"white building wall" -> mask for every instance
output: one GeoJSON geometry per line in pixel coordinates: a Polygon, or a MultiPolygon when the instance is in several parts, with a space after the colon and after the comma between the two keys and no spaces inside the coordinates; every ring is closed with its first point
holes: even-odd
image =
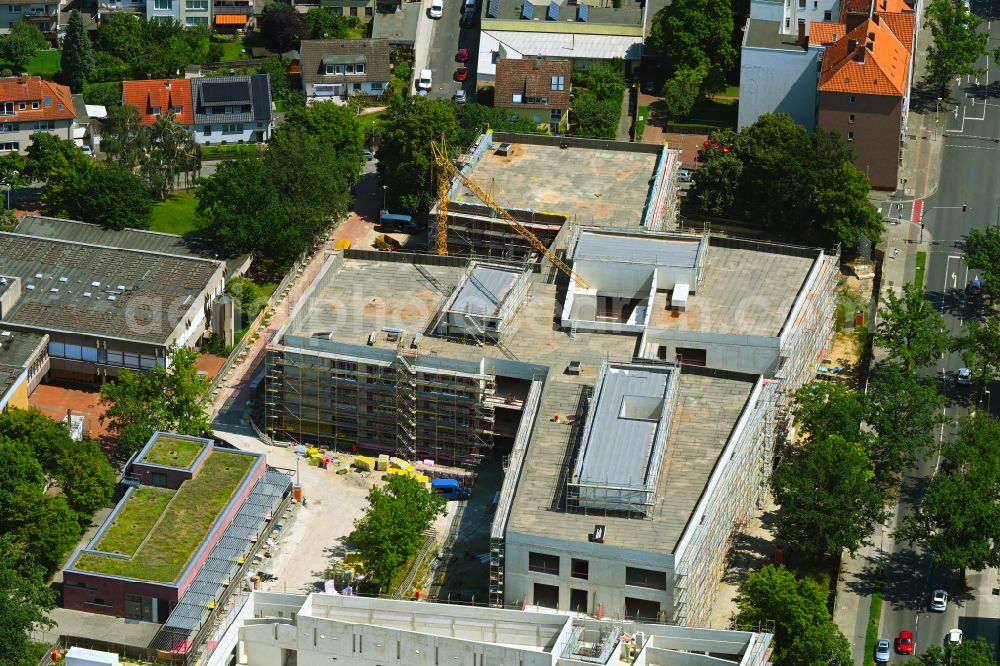
{"type": "Polygon", "coordinates": [[[251,122],[237,123],[227,122],[222,116],[218,121],[210,124],[191,126],[196,142],[202,145],[220,145],[224,141],[228,144],[241,143],[252,143],[259,142],[260,133],[263,132],[263,140],[268,141],[271,137],[271,124],[251,122]],[[242,127],[242,131],[223,133],[224,125],[237,125],[242,127]]]}
{"type": "Polygon", "coordinates": [[[712,333],[671,329],[648,329],[640,346],[642,357],[652,359],[660,358],[672,361],[677,358],[677,347],[706,350],[706,367],[751,374],[762,374],[773,371],[779,355],[779,337],[773,337],[712,333]]]}
{"type": "Polygon", "coordinates": [[[809,34],[810,24],[828,21],[839,22],[840,6],[839,0],[785,0],[784,7],[784,13],[786,21],[782,23],[784,33],[790,35],[798,33],[798,19],[804,19],[806,23],[806,34],[809,34]]]}
{"type": "Polygon", "coordinates": [[[366,82],[318,83],[309,83],[304,86],[307,99],[313,102],[330,100],[343,104],[344,99],[336,99],[352,94],[364,94],[376,96],[381,95],[385,90],[389,82],[366,82]]]}
{"type": "Polygon", "coordinates": [[[817,67],[819,49],[810,47],[807,51],[770,49],[743,46],[742,50],[740,84],[740,101],[738,113],[738,130],[751,125],[761,116],[770,113],[789,113],[794,121],[811,131],[815,128],[818,72],[817,67]]]}

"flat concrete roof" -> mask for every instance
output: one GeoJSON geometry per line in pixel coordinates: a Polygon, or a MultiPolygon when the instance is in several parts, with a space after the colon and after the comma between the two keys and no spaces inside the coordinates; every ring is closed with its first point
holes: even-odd
{"type": "MultiPolygon", "coordinates": [[[[468,174],[469,178],[483,188],[491,192],[501,206],[569,215],[575,224],[636,228],[640,226],[643,212],[659,155],[651,152],[634,152],[575,146],[565,149],[555,146],[515,142],[509,156],[496,155],[492,150],[486,152],[468,174]]],[[[460,188],[453,200],[478,203],[478,199],[465,188],[460,188]]]]}
{"type": "Polygon", "coordinates": [[[497,312],[505,297],[514,285],[522,271],[516,268],[481,264],[477,263],[473,268],[469,277],[462,282],[455,299],[449,309],[450,312],[491,316],[497,312]]]}
{"type": "Polygon", "coordinates": [[[583,231],[573,251],[572,258],[600,261],[644,263],[653,266],[669,266],[690,268],[696,266],[699,252],[708,241],[704,236],[661,234],[655,236],[630,234],[617,234],[602,231],[598,233],[583,231]]]}
{"type": "Polygon", "coordinates": [[[758,19],[750,19],[747,24],[744,44],[748,47],[804,52],[808,51],[797,43],[797,35],[781,34],[781,22],[758,19]]]}
{"type": "Polygon", "coordinates": [[[657,292],[648,329],[657,328],[773,337],[778,335],[790,313],[796,297],[806,280],[816,258],[717,246],[713,245],[709,248],[703,282],[697,286],[697,293],[689,297],[685,311],[669,310],[669,292],[657,292]]]}
{"type": "Polygon", "coordinates": [[[569,0],[554,0],[554,4],[559,7],[554,19],[548,19],[550,0],[495,0],[496,14],[491,14],[489,10],[491,5],[488,0],[483,9],[483,19],[520,20],[531,22],[525,15],[523,5],[532,4],[531,16],[533,21],[547,22],[553,32],[557,32],[567,22],[581,22],[586,24],[641,25],[643,18],[642,5],[634,0],[626,0],[617,8],[596,1],[588,2],[581,0],[580,4],[589,6],[585,21],[581,20],[578,5],[570,4],[569,0]]]}

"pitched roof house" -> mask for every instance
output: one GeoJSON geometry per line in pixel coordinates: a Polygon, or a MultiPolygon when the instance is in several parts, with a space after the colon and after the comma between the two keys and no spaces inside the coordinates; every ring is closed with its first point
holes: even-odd
{"type": "Polygon", "coordinates": [[[385,91],[391,77],[391,66],[389,56],[389,43],[387,39],[302,40],[301,45],[301,70],[302,84],[309,104],[319,101],[331,101],[344,105],[352,94],[380,95],[385,91]]]}
{"type": "Polygon", "coordinates": [[[571,80],[572,66],[569,60],[547,60],[539,58],[502,59],[497,62],[494,101],[494,107],[508,110],[513,114],[550,127],[554,132],[563,131],[568,123],[568,113],[571,106],[571,80]]]}
{"type": "Polygon", "coordinates": [[[64,139],[71,139],[76,113],[69,87],[47,81],[35,76],[19,76],[0,79],[0,152],[23,152],[31,142],[30,135],[35,132],[50,132],[64,139]]]}
{"type": "Polygon", "coordinates": [[[269,140],[273,127],[269,76],[264,74],[234,76],[123,82],[123,103],[139,108],[142,125],[152,125],[157,117],[172,111],[175,115],[176,122],[191,129],[198,143],[207,145],[218,144],[263,142],[269,140]]]}

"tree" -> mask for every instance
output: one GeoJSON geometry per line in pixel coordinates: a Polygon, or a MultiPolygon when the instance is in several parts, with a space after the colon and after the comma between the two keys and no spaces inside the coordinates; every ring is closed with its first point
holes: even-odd
{"type": "Polygon", "coordinates": [[[64,79],[74,93],[81,92],[95,66],[95,61],[92,45],[81,15],[78,11],[74,10],[70,13],[61,55],[61,69],[64,79]]]}
{"type": "Polygon", "coordinates": [[[685,118],[689,116],[699,98],[705,75],[704,71],[687,67],[679,67],[673,77],[666,81],[663,91],[664,104],[669,118],[685,118]]]}
{"type": "Polygon", "coordinates": [[[912,666],[946,666],[944,651],[940,646],[931,644],[923,654],[915,658],[910,662],[912,666]]]}
{"type": "MultiPolygon", "coordinates": [[[[269,178],[262,159],[254,155],[239,155],[234,159],[221,163],[212,178],[204,179],[196,191],[198,216],[205,221],[205,232],[222,253],[229,255],[257,251],[269,253],[284,246],[283,236],[288,231],[274,221],[285,220],[285,213],[281,205],[281,198],[269,178]]],[[[289,254],[282,249],[280,255],[289,254]]]]}
{"type": "Polygon", "coordinates": [[[379,152],[378,171],[380,181],[387,186],[386,194],[391,208],[398,208],[411,213],[422,213],[429,209],[435,198],[430,149],[431,142],[443,136],[448,145],[454,145],[459,133],[458,125],[448,103],[419,97],[410,103],[398,104],[391,107],[386,116],[385,125],[388,129],[379,152]]]}
{"type": "Polygon", "coordinates": [[[306,12],[303,18],[309,29],[309,37],[314,40],[323,39],[348,39],[349,22],[345,17],[334,14],[330,9],[323,7],[313,7],[306,12]]]}
{"type": "Polygon", "coordinates": [[[38,51],[47,47],[48,43],[40,29],[34,23],[25,20],[13,23],[8,36],[0,40],[0,56],[11,65],[12,69],[18,73],[22,72],[26,69],[28,64],[38,51]]]}
{"type": "Polygon", "coordinates": [[[985,232],[975,229],[970,230],[966,239],[964,254],[966,262],[970,267],[981,269],[987,286],[996,289],[1000,289],[1000,227],[988,226],[985,232]]]}
{"type": "Polygon", "coordinates": [[[272,98],[275,100],[285,100],[289,90],[289,76],[285,61],[277,57],[271,57],[263,60],[259,68],[261,72],[269,76],[272,98]]]}
{"type": "Polygon", "coordinates": [[[147,138],[144,143],[147,148],[141,162],[140,171],[143,175],[149,188],[163,202],[175,187],[179,174],[192,170],[197,164],[198,146],[191,130],[178,124],[174,112],[170,111],[165,115],[158,115],[152,125],[143,128],[147,138]]]}
{"type": "Polygon", "coordinates": [[[774,663],[778,666],[850,666],[852,662],[849,643],[834,623],[827,609],[827,595],[814,582],[798,578],[786,568],[769,565],[750,573],[740,585],[736,599],[737,611],[731,620],[734,628],[756,630],[774,621],[774,663]]]}
{"type": "Polygon", "coordinates": [[[795,422],[798,433],[807,435],[811,441],[837,436],[849,442],[863,442],[866,436],[862,430],[862,422],[866,419],[867,407],[864,395],[842,384],[827,382],[811,382],[798,389],[794,395],[795,422]]]}
{"type": "Polygon", "coordinates": [[[65,168],[72,164],[83,165],[88,159],[73,141],[67,140],[47,132],[36,132],[30,135],[31,143],[26,150],[25,173],[30,179],[38,181],[47,181],[56,170],[65,168]]]}
{"type": "Polygon", "coordinates": [[[76,443],[71,450],[59,460],[57,474],[63,493],[69,506],[81,519],[88,519],[111,502],[117,480],[115,473],[96,441],[84,440],[76,443]]]}
{"type": "Polygon", "coordinates": [[[512,116],[505,110],[485,104],[472,103],[460,104],[452,102],[452,110],[459,126],[458,145],[472,145],[487,127],[496,132],[508,132],[537,134],[543,132],[533,120],[516,115],[512,116]]]}
{"type": "Polygon", "coordinates": [[[0,534],[5,534],[16,530],[29,521],[34,508],[45,501],[44,493],[45,483],[43,472],[28,444],[0,436],[0,501],[5,510],[0,516],[0,534]]]}
{"type": "Polygon", "coordinates": [[[152,205],[146,186],[140,178],[128,170],[113,164],[101,163],[85,159],[55,170],[50,176],[42,190],[43,209],[47,215],[81,220],[114,229],[131,228],[148,229],[152,205]]]}
{"type": "Polygon", "coordinates": [[[869,406],[866,421],[877,434],[870,439],[872,457],[879,480],[885,482],[913,465],[918,455],[930,451],[935,444],[934,427],[941,423],[940,409],[944,402],[934,383],[927,378],[905,373],[896,363],[884,363],[877,366],[871,374],[868,395],[869,406]]]}
{"type": "Polygon", "coordinates": [[[17,540],[25,545],[25,551],[50,574],[58,570],[67,554],[76,544],[83,533],[78,514],[70,507],[65,497],[59,495],[51,497],[46,497],[31,506],[25,521],[15,532],[17,540]]]}
{"type": "Polygon", "coordinates": [[[947,96],[947,88],[953,78],[963,75],[981,75],[984,71],[976,65],[979,58],[987,53],[988,33],[979,32],[981,21],[964,2],[953,2],[949,0],[931,0],[925,11],[927,22],[933,37],[927,53],[927,80],[940,87],[941,96],[947,96]]]}
{"type": "Polygon", "coordinates": [[[4,592],[0,597],[0,652],[3,664],[8,665],[31,663],[37,658],[31,639],[32,632],[40,628],[50,628],[56,625],[46,614],[55,607],[55,592],[46,584],[44,571],[26,553],[22,545],[18,544],[11,534],[0,537],[0,587],[4,592]]]}
{"type": "Polygon", "coordinates": [[[1000,422],[985,414],[963,422],[959,435],[954,441],[943,441],[940,470],[933,477],[919,505],[913,513],[904,517],[896,532],[897,539],[922,545],[940,563],[957,568],[979,570],[1000,565],[1000,505],[996,501],[1000,488],[1000,422]]]}
{"type": "Polygon", "coordinates": [[[780,541],[794,544],[809,556],[815,558],[839,553],[845,548],[853,554],[866,542],[874,527],[885,518],[884,500],[873,482],[874,472],[871,460],[864,446],[836,435],[810,439],[799,448],[775,471],[771,483],[775,501],[782,506],[782,517],[777,531],[780,541]]]}
{"type": "Polygon", "coordinates": [[[946,661],[949,666],[996,666],[996,662],[993,657],[993,649],[983,638],[979,637],[974,640],[968,640],[956,645],[949,646],[946,651],[946,661]]]}
{"type": "Polygon", "coordinates": [[[101,420],[118,438],[116,456],[123,460],[143,447],[155,431],[167,431],[199,437],[211,431],[209,418],[206,410],[209,382],[199,375],[196,363],[198,351],[182,347],[173,347],[170,351],[170,368],[158,364],[148,372],[135,372],[123,370],[115,382],[101,386],[101,403],[108,406],[101,420]]]}
{"type": "Polygon", "coordinates": [[[356,183],[364,164],[364,134],[360,119],[349,107],[333,104],[317,104],[310,107],[294,107],[288,110],[284,122],[275,137],[279,144],[289,135],[295,132],[301,132],[310,136],[312,141],[323,143],[331,150],[345,157],[350,167],[349,173],[351,184],[356,183]]]}
{"type": "Polygon", "coordinates": [[[956,341],[956,348],[963,350],[963,359],[971,371],[979,393],[989,386],[1000,377],[1000,322],[995,317],[987,316],[980,320],[969,320],[966,328],[967,334],[956,341]]]}
{"type": "Polygon", "coordinates": [[[354,530],[349,538],[359,551],[372,572],[372,579],[381,587],[388,584],[395,570],[417,551],[423,541],[425,532],[437,516],[445,512],[445,500],[427,489],[415,479],[398,475],[390,477],[384,488],[373,487],[368,494],[369,505],[364,515],[354,522],[354,530]]]}
{"type": "Polygon", "coordinates": [[[844,160],[827,171],[828,177],[820,188],[816,192],[817,225],[822,232],[816,235],[829,244],[841,243],[850,248],[859,247],[863,237],[870,239],[873,244],[877,244],[884,230],[884,223],[881,215],[868,199],[870,184],[866,176],[849,161],[844,160]]]}
{"type": "Polygon", "coordinates": [[[703,82],[707,89],[714,91],[724,90],[728,75],[734,67],[737,55],[732,43],[734,27],[732,8],[730,0],[676,0],[661,10],[654,16],[647,44],[664,58],[670,76],[682,68],[698,69],[704,72],[703,82]]]}
{"type": "Polygon", "coordinates": [[[726,155],[707,162],[693,173],[693,184],[689,194],[700,212],[711,215],[722,215],[732,210],[736,204],[736,194],[743,171],[743,164],[736,156],[726,155]]]}
{"type": "Polygon", "coordinates": [[[264,10],[259,20],[261,38],[266,47],[272,51],[281,54],[298,48],[301,40],[310,38],[311,32],[310,26],[300,13],[288,5],[275,3],[267,6],[264,10]]]}
{"type": "Polygon", "coordinates": [[[616,135],[621,106],[621,96],[614,98],[601,97],[589,89],[583,88],[576,88],[572,111],[574,120],[578,124],[575,132],[578,136],[605,139],[614,139],[616,135]]]}
{"type": "MultiPolygon", "coordinates": [[[[122,105],[108,109],[108,116],[103,124],[101,148],[109,161],[127,169],[133,170],[138,168],[146,151],[146,144],[147,135],[143,132],[142,118],[139,109],[131,105],[122,105]]],[[[116,17],[122,14],[116,13],[111,16],[116,17]]]]}
{"type": "Polygon", "coordinates": [[[951,345],[951,338],[944,330],[943,319],[930,302],[924,298],[922,289],[911,283],[903,284],[902,298],[898,297],[892,289],[888,291],[883,305],[879,311],[879,323],[875,333],[874,343],[888,352],[889,358],[900,363],[907,374],[930,364],[942,355],[951,345]]]}

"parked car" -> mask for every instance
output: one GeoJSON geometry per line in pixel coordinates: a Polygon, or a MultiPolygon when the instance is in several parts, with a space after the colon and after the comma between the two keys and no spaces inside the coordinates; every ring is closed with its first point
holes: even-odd
{"type": "Polygon", "coordinates": [[[84,155],[91,157],[93,157],[93,151],[91,146],[89,145],[84,144],[81,148],[82,151],[84,155]]]}
{"type": "Polygon", "coordinates": [[[455,94],[453,98],[455,102],[461,104],[465,104],[467,100],[467,95],[465,89],[459,89],[455,94]]]}
{"type": "Polygon", "coordinates": [[[430,8],[428,12],[429,17],[433,19],[440,19],[443,15],[443,0],[431,0],[431,4],[430,8]]]}
{"type": "Polygon", "coordinates": [[[963,639],[963,630],[956,628],[949,631],[945,638],[945,644],[955,646],[961,644],[963,639]]]}
{"type": "Polygon", "coordinates": [[[645,82],[642,87],[643,92],[647,94],[655,94],[656,90],[656,86],[655,82],[650,80],[645,82]]]}
{"type": "Polygon", "coordinates": [[[874,657],[875,663],[888,663],[890,656],[891,648],[889,639],[882,638],[877,641],[874,657]]]}
{"type": "Polygon", "coordinates": [[[468,61],[469,57],[469,50],[466,48],[461,48],[457,50],[455,58],[456,62],[464,63],[468,61]]]}
{"type": "Polygon", "coordinates": [[[422,69],[417,84],[418,89],[423,90],[430,90],[432,87],[432,73],[430,69],[422,69]]]}
{"type": "Polygon", "coordinates": [[[464,66],[460,66],[455,70],[454,77],[455,81],[466,81],[468,77],[468,68],[464,66]]]}
{"type": "Polygon", "coordinates": [[[467,8],[463,14],[460,24],[461,28],[471,28],[475,27],[475,8],[467,8]]]}
{"type": "Polygon", "coordinates": [[[971,370],[968,368],[958,368],[955,379],[956,384],[964,386],[967,386],[971,384],[971,370]]]}
{"type": "Polygon", "coordinates": [[[897,639],[896,645],[896,649],[899,654],[909,655],[913,654],[915,646],[912,632],[909,630],[901,630],[897,639]]]}
{"type": "Polygon", "coordinates": [[[983,288],[983,284],[980,278],[974,277],[968,284],[966,290],[968,294],[974,296],[978,296],[982,294],[983,288]]]}
{"type": "Polygon", "coordinates": [[[366,160],[370,161],[374,159],[374,153],[369,149],[365,148],[364,150],[363,148],[363,154],[366,160]]]}
{"type": "Polygon", "coordinates": [[[678,173],[679,180],[682,182],[692,182],[692,171],[688,169],[680,169],[678,173]]]}
{"type": "Polygon", "coordinates": [[[938,590],[933,591],[930,604],[930,610],[938,612],[943,612],[947,610],[948,596],[946,591],[938,589],[938,590]]]}

